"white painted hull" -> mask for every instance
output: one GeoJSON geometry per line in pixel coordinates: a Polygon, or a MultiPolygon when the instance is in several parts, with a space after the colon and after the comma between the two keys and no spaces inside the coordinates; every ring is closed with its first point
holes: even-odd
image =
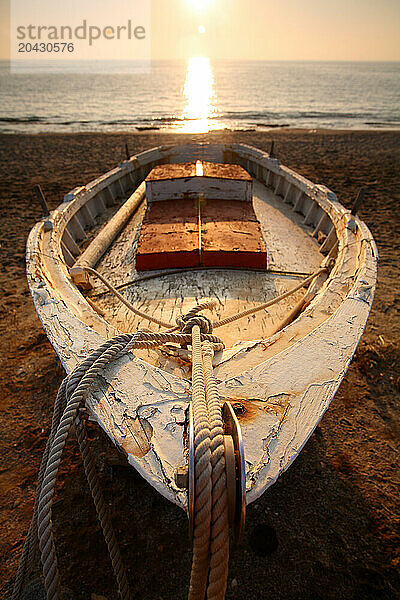
{"type": "MultiPolygon", "coordinates": [[[[372,303],[376,281],[377,251],[368,227],[341,206],[332,192],[301,177],[261,151],[242,145],[205,145],[158,148],[138,155],[92,183],[67,195],[66,200],[49,218],[38,223],[30,234],[27,247],[27,275],[36,309],[48,336],[68,373],[95,348],[121,331],[135,331],[140,322],[111,298],[99,295],[104,289],[99,283],[92,297],[106,316],[99,315],[72,281],[69,271],[79,252],[78,245],[96,215],[102,213],[112,198],[126,196],[138,187],[153,166],[160,163],[206,160],[213,162],[238,162],[254,176],[253,204],[269,251],[269,269],[312,272],[323,260],[324,255],[337,245],[334,265],[327,279],[316,281],[311,301],[298,318],[276,333],[277,326],[303,294],[281,304],[269,312],[217,331],[228,347],[218,359],[215,370],[221,396],[242,404],[246,411],[241,421],[246,462],[247,503],[253,502],[291,464],[315,428],[333,397],[347,369],[364,329],[372,303]]],[[[190,401],[190,370],[183,362],[152,350],[123,358],[108,369],[88,400],[90,412],[115,444],[125,452],[129,461],[161,494],[182,507],[186,507],[186,492],[176,486],[174,479],[175,469],[187,463],[183,437],[186,410],[190,401]]],[[[215,270],[173,274],[125,288],[127,296],[136,305],[170,321],[201,299],[217,296],[220,301],[215,317],[222,317],[252,305],[256,306],[298,283],[299,279],[272,274],[215,270]]],[[[115,284],[136,279],[133,239],[137,237],[144,211],[141,206],[96,267],[115,284]]]]}

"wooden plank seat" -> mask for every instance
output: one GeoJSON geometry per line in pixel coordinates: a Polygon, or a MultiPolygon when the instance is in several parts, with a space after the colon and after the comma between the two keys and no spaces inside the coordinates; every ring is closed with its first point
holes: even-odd
{"type": "Polygon", "coordinates": [[[204,266],[215,267],[267,268],[267,254],[260,227],[252,206],[252,179],[248,172],[238,165],[198,162],[156,166],[146,178],[147,209],[142,225],[136,255],[136,269],[140,271],[204,266]]]}
{"type": "Polygon", "coordinates": [[[199,240],[198,217],[196,203],[192,200],[178,200],[157,202],[148,205],[141,229],[136,255],[136,270],[141,271],[175,268],[197,267],[200,263],[199,256],[199,240]]]}
{"type": "Polygon", "coordinates": [[[201,202],[184,199],[152,203],[148,206],[141,230],[136,255],[136,269],[140,271],[205,266],[214,267],[267,268],[267,253],[259,223],[255,215],[252,205],[247,202],[218,200],[209,200],[201,202]]]}

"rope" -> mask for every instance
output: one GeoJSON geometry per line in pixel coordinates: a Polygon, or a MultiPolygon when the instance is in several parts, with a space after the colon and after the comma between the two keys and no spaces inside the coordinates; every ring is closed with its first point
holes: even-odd
{"type": "Polygon", "coordinates": [[[79,409],[84,404],[94,380],[104,368],[121,355],[135,348],[152,348],[170,342],[186,345],[192,343],[192,373],[195,463],[195,506],[193,559],[189,595],[189,600],[203,600],[207,591],[207,600],[221,600],[225,597],[229,555],[229,528],[222,413],[212,363],[214,351],[223,349],[223,342],[212,334],[213,327],[220,327],[265,309],[289,296],[310,283],[328,268],[320,268],[294,288],[261,305],[213,323],[203,315],[197,314],[206,309],[212,309],[217,302],[210,301],[197,305],[185,315],[178,317],[176,328],[138,310],[128,301],[96,270],[85,266],[86,270],[100,279],[109,290],[135,314],[149,321],[169,329],[165,334],[139,331],[134,335],[122,334],[106,342],[94,352],[62,382],[55,402],[50,433],[40,466],[34,510],[14,584],[11,600],[18,600],[33,569],[39,543],[47,600],[59,600],[59,578],[52,526],[52,500],[61,457],[70,428],[74,423],[86,475],[111,559],[121,599],[130,600],[129,587],[120,552],[102,494],[79,409]]]}
{"type": "MultiPolygon", "coordinates": [[[[84,425],[81,421],[79,409],[84,404],[93,383],[100,373],[111,363],[131,349],[155,347],[167,342],[181,343],[192,343],[192,333],[150,333],[139,331],[135,334],[122,334],[106,342],[86,358],[62,383],[58,392],[54,408],[50,433],[40,467],[34,512],[25,543],[13,589],[12,600],[19,600],[25,585],[34,565],[38,540],[40,550],[47,600],[60,600],[59,577],[52,526],[52,502],[58,470],[66,440],[72,424],[74,421],[86,475],[109,551],[121,598],[127,600],[131,597],[119,549],[106,508],[85,433],[84,425]]],[[[214,344],[216,348],[223,348],[222,340],[210,333],[202,333],[198,327],[200,340],[214,344]]]]}
{"type": "Polygon", "coordinates": [[[210,425],[205,390],[205,384],[202,361],[201,341],[200,328],[197,324],[193,326],[192,333],[192,398],[194,433],[195,487],[195,508],[194,523],[193,556],[188,600],[204,600],[206,591],[209,562],[209,551],[211,524],[211,508],[212,504],[211,489],[211,474],[212,476],[210,425]]]}
{"type": "MultiPolygon", "coordinates": [[[[61,417],[65,409],[66,403],[66,388],[68,377],[62,383],[58,392],[53,412],[51,430],[42,459],[39,471],[36,497],[34,507],[34,513],[32,518],[20,561],[11,599],[12,600],[18,600],[35,565],[38,542],[38,519],[39,495],[43,482],[44,475],[48,460],[50,448],[53,443],[56,432],[58,428],[61,417]]],[[[93,356],[99,356],[108,343],[108,342],[102,346],[81,365],[82,370],[86,369],[90,365],[93,356]]],[[[75,382],[77,378],[72,373],[72,381],[75,382]]]]}
{"type": "Polygon", "coordinates": [[[217,301],[215,300],[211,300],[206,302],[198,304],[193,308],[185,315],[181,317],[181,321],[185,323],[186,323],[190,320],[200,312],[207,309],[211,310],[217,305],[217,301]]]}
{"type": "Polygon", "coordinates": [[[131,598],[129,586],[122,558],[116,538],[111,524],[111,520],[101,488],[100,483],[95,467],[95,461],[88,442],[85,425],[78,410],[75,417],[75,429],[83,461],[85,473],[95,506],[98,518],[101,525],[111,560],[114,573],[117,581],[119,594],[122,599],[127,600],[131,598]]]}
{"type": "Polygon", "coordinates": [[[207,600],[223,600],[225,596],[228,573],[229,551],[229,525],[227,491],[225,464],[223,419],[221,405],[213,370],[212,360],[214,355],[213,345],[206,341],[203,345],[203,357],[206,391],[210,424],[211,462],[212,470],[212,506],[211,529],[210,558],[210,568],[207,595],[207,600]]]}
{"type": "Polygon", "coordinates": [[[94,352],[63,381],[58,392],[54,408],[50,433],[40,466],[34,510],[17,573],[11,600],[19,600],[27,580],[34,566],[39,542],[47,600],[59,600],[59,578],[52,526],[52,500],[62,454],[69,431],[74,421],[85,472],[109,552],[121,599],[130,600],[129,587],[120,552],[106,507],[88,444],[84,425],[78,410],[84,404],[93,383],[102,370],[118,357],[135,348],[153,348],[169,342],[185,345],[192,343],[192,371],[195,466],[195,505],[193,559],[189,595],[189,600],[203,600],[207,591],[207,600],[222,600],[225,594],[229,560],[229,528],[222,413],[212,363],[214,352],[223,348],[222,340],[212,334],[213,327],[220,327],[262,310],[284,299],[308,284],[327,269],[321,268],[292,289],[264,304],[213,323],[199,312],[205,309],[212,309],[217,302],[210,301],[197,305],[185,315],[178,317],[176,327],[158,320],[134,308],[105,278],[92,268],[85,267],[87,271],[95,275],[134,313],[143,318],[169,329],[167,333],[154,333],[139,331],[134,335],[122,334],[106,342],[94,352]]]}
{"type": "MultiPolygon", "coordinates": [[[[128,288],[147,281],[180,274],[188,274],[206,271],[239,271],[243,273],[243,267],[226,267],[218,266],[214,267],[208,266],[206,267],[193,267],[182,269],[171,269],[159,272],[152,273],[148,275],[142,276],[115,286],[118,291],[128,288]]],[[[306,277],[310,275],[310,272],[296,271],[287,271],[276,269],[254,268],[246,268],[247,272],[271,275],[276,275],[293,278],[294,277],[306,277]]],[[[93,293],[91,297],[99,298],[113,292],[107,291],[93,293]]],[[[41,253],[42,257],[47,255],[41,253]]]]}
{"type": "Polygon", "coordinates": [[[246,310],[231,316],[219,321],[213,322],[213,328],[221,327],[225,325],[229,324],[237,320],[251,315],[257,312],[265,309],[277,303],[293,294],[313,281],[316,277],[325,272],[327,272],[327,268],[323,267],[314,272],[314,273],[292,289],[257,307],[246,310]]]}
{"type": "MultiPolygon", "coordinates": [[[[84,266],[85,270],[99,278],[106,286],[124,305],[138,316],[168,329],[171,333],[181,328],[183,332],[187,332],[191,329],[186,324],[193,321],[193,317],[199,312],[205,309],[211,309],[217,304],[216,301],[211,301],[200,304],[195,307],[184,317],[182,316],[177,318],[177,326],[173,326],[148,315],[138,310],[118,292],[119,291],[99,273],[90,267],[84,266]]],[[[209,322],[209,332],[214,328],[221,327],[240,319],[252,315],[273,305],[290,296],[310,283],[317,277],[328,270],[327,267],[322,267],[313,273],[299,284],[293,288],[269,301],[258,306],[241,312],[219,321],[209,322]]],[[[207,319],[201,315],[201,319],[207,319]]]]}
{"type": "Polygon", "coordinates": [[[187,315],[181,320],[185,328],[192,328],[192,401],[194,432],[195,496],[194,519],[193,555],[189,595],[189,600],[204,600],[206,592],[208,600],[223,600],[225,596],[228,572],[229,550],[229,527],[222,412],[216,383],[213,373],[212,361],[214,354],[214,346],[208,341],[201,343],[201,329],[211,331],[211,324],[202,317],[196,316],[196,311],[190,311],[190,320],[187,315]]]}
{"type": "MultiPolygon", "coordinates": [[[[37,493],[34,505],[34,511],[33,515],[25,542],[15,581],[11,600],[18,600],[20,597],[36,562],[36,558],[38,543],[37,524],[37,520],[39,500],[39,493],[37,493]]],[[[64,407],[65,392],[67,380],[65,378],[59,389],[55,403],[50,434],[48,439],[46,445],[39,470],[37,490],[41,489],[44,473],[48,458],[50,448],[55,436],[64,407]]]]}
{"type": "Polygon", "coordinates": [[[125,306],[135,314],[140,317],[144,319],[166,328],[169,329],[173,326],[172,325],[164,322],[153,317],[137,309],[127,300],[122,296],[114,286],[97,271],[94,269],[85,265],[83,268],[89,273],[96,276],[125,306]]]}
{"type": "Polygon", "coordinates": [[[129,341],[131,336],[123,335],[106,342],[102,347],[100,356],[98,351],[92,354],[90,367],[86,370],[81,366],[76,369],[75,378],[72,378],[67,386],[68,393],[73,384],[73,379],[80,379],[68,401],[60,422],[53,442],[50,449],[42,485],[39,494],[38,521],[38,533],[45,588],[48,600],[56,600],[60,599],[59,586],[59,576],[52,527],[52,501],[58,470],[66,440],[72,423],[79,408],[85,401],[91,386],[100,372],[119,355],[129,341]]]}

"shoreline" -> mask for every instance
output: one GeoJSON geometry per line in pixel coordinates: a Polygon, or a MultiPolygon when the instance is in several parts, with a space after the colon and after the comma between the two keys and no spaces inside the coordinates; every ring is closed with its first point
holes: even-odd
{"type": "Polygon", "coordinates": [[[0,131],[0,135],[36,136],[47,135],[45,136],[74,135],[158,135],[205,136],[203,137],[227,134],[233,134],[238,135],[250,133],[262,135],[273,133],[291,133],[339,134],[344,135],[354,133],[400,133],[400,125],[397,127],[386,127],[350,128],[346,129],[338,128],[321,128],[280,126],[239,129],[217,129],[201,133],[184,132],[184,131],[151,127],[140,130],[121,129],[109,131],[98,130],[72,131],[55,131],[23,132],[16,131],[12,132],[0,131]]]}

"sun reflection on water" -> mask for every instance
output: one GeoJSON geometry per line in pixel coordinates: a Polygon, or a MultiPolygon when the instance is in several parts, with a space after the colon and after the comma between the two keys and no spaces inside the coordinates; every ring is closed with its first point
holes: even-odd
{"type": "Polygon", "coordinates": [[[206,133],[212,129],[219,129],[223,125],[213,120],[217,115],[217,99],[214,88],[214,77],[210,59],[206,57],[191,57],[188,62],[185,85],[183,92],[186,102],[183,116],[184,122],[181,131],[185,133],[206,133]]]}

